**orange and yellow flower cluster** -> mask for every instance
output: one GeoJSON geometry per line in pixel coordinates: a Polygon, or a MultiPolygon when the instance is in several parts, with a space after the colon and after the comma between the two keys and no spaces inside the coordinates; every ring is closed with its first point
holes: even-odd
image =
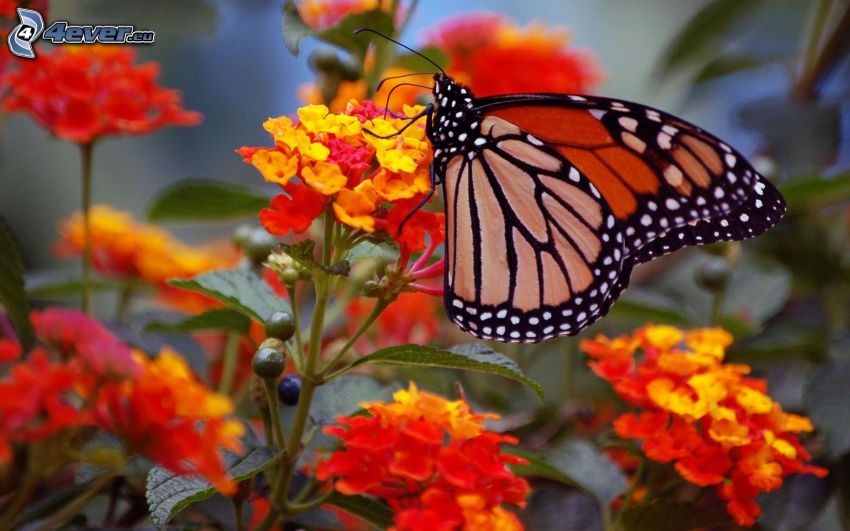
{"type": "Polygon", "coordinates": [[[427,33],[427,44],[438,47],[449,55],[448,72],[458,80],[467,84],[479,97],[499,94],[541,92],[568,93],[578,94],[590,92],[602,82],[603,75],[596,59],[589,51],[569,47],[569,33],[563,29],[549,29],[538,23],[522,28],[503,15],[482,12],[464,14],[444,20],[427,33]]]}
{"type": "Polygon", "coordinates": [[[189,126],[199,124],[202,118],[201,113],[183,110],[180,92],[158,86],[156,80],[159,74],[159,67],[156,63],[134,64],[135,52],[128,47],[112,45],[91,45],[76,47],[59,47],[52,51],[39,50],[37,61],[18,61],[18,68],[6,74],[2,79],[2,87],[8,92],[3,99],[3,108],[8,112],[25,112],[56,136],[76,143],[87,144],[103,136],[121,134],[145,134],[167,126],[189,126]]]}
{"type": "Polygon", "coordinates": [[[324,29],[330,27],[346,16],[378,9],[389,12],[392,4],[392,0],[298,0],[297,5],[299,13],[305,23],[316,29],[324,29]]]}
{"type": "Polygon", "coordinates": [[[46,440],[62,432],[84,427],[95,427],[107,430],[120,438],[128,452],[140,454],[179,473],[191,473],[203,476],[224,493],[234,492],[236,485],[227,475],[224,463],[219,453],[222,449],[237,451],[241,449],[242,424],[231,417],[234,408],[229,398],[213,393],[197,380],[181,357],[166,348],[153,361],[140,353],[134,353],[99,322],[74,310],[58,308],[32,312],[31,319],[40,344],[25,354],[17,341],[10,338],[0,339],[0,393],[4,397],[0,404],[0,464],[12,460],[15,445],[26,442],[46,440]]]}
{"type": "MultiPolygon", "coordinates": [[[[107,205],[95,205],[90,211],[92,264],[98,272],[106,276],[141,279],[159,286],[160,294],[170,301],[190,309],[197,308],[200,300],[190,293],[174,290],[163,284],[170,278],[192,277],[210,270],[233,267],[239,257],[234,249],[225,246],[209,247],[191,246],[180,241],[163,228],[137,222],[130,213],[119,211],[107,205]]],[[[81,213],[76,213],[59,223],[58,229],[62,239],[56,245],[57,254],[62,257],[82,255],[84,245],[83,220],[81,213]]]]}
{"type": "MultiPolygon", "coordinates": [[[[275,142],[274,147],[243,147],[237,151],[264,176],[266,181],[279,184],[285,193],[273,198],[270,208],[261,210],[260,221],[270,233],[278,235],[304,232],[329,204],[339,223],[368,232],[390,228],[386,214],[387,207],[406,201],[420,201],[431,188],[428,168],[432,157],[430,145],[425,135],[423,119],[411,125],[409,120],[391,116],[383,118],[383,111],[369,102],[359,103],[351,101],[343,113],[331,113],[324,105],[309,105],[298,109],[297,121],[286,117],[271,118],[263,124],[275,142]]],[[[405,107],[405,115],[412,116],[422,111],[421,107],[405,107]]]]}
{"type": "Polygon", "coordinates": [[[689,482],[702,487],[715,486],[718,494],[737,523],[744,526],[752,526],[761,511],[754,498],[760,493],[778,489],[787,475],[805,473],[823,476],[827,470],[807,464],[811,458],[795,434],[813,430],[808,418],[786,412],[766,394],[767,381],[746,376],[751,371],[748,365],[724,363],[725,350],[732,342],[732,336],[718,327],[685,331],[669,326],[647,326],[628,336],[611,339],[603,336],[581,342],[581,348],[593,359],[589,365],[595,373],[610,382],[619,396],[642,411],[622,415],[613,423],[619,437],[643,440],[642,450],[648,458],[664,463],[672,462],[680,475],[689,482]]]}
{"type": "Polygon", "coordinates": [[[344,495],[365,494],[385,499],[394,509],[395,530],[465,529],[470,530],[514,530],[523,528],[515,514],[505,508],[505,504],[523,507],[530,487],[525,480],[514,475],[505,465],[523,463],[523,459],[500,453],[501,444],[516,444],[515,438],[485,430],[484,421],[498,416],[475,414],[464,400],[450,401],[436,395],[419,390],[412,383],[409,389],[396,391],[393,403],[368,403],[361,405],[370,414],[337,418],[339,425],[326,428],[326,432],[343,440],[344,449],[336,452],[317,466],[317,479],[324,480],[335,479],[335,489],[344,495]]]}

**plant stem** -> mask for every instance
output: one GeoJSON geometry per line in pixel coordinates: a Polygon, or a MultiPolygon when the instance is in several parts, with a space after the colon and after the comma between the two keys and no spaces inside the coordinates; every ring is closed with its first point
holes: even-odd
{"type": "Polygon", "coordinates": [[[135,289],[135,285],[129,281],[124,283],[119,292],[118,305],[116,311],[116,320],[122,320],[130,307],[135,289]]]}
{"type": "Polygon", "coordinates": [[[293,361],[297,370],[301,373],[303,361],[303,342],[299,314],[299,310],[296,287],[295,284],[288,285],[286,287],[290,303],[291,310],[295,331],[294,337],[295,343],[295,349],[292,353],[293,361]]]}
{"type": "MultiPolygon", "coordinates": [[[[835,26],[829,37],[812,63],[806,68],[798,81],[792,88],[792,97],[799,101],[811,101],[817,99],[821,84],[836,67],[840,65],[844,56],[844,50],[850,40],[850,4],[845,9],[840,20],[835,26]]],[[[816,26],[814,31],[818,31],[816,26]]]]}
{"type": "Polygon", "coordinates": [[[17,517],[28,501],[37,483],[38,475],[37,467],[40,465],[40,444],[34,443],[28,448],[26,467],[21,481],[9,506],[4,509],[4,514],[0,521],[0,531],[5,531],[13,529],[15,521],[17,517]]]}
{"type": "Polygon", "coordinates": [[[236,527],[237,531],[244,531],[245,529],[244,516],[243,512],[244,504],[244,500],[240,498],[238,499],[232,497],[232,501],[234,509],[234,515],[236,522],[236,527]]]}
{"type": "Polygon", "coordinates": [[[355,343],[370,327],[377,319],[380,315],[389,305],[392,301],[385,299],[377,299],[375,304],[369,315],[362,321],[360,326],[357,330],[347,341],[340,350],[325,366],[320,372],[319,375],[322,381],[326,381],[331,380],[347,372],[348,368],[344,368],[334,373],[329,377],[326,378],[327,373],[340,361],[355,343]]]}
{"type": "Polygon", "coordinates": [[[78,513],[83,508],[89,503],[91,499],[98,495],[102,489],[110,483],[114,479],[112,475],[106,474],[92,481],[87,488],[58,511],[45,523],[37,528],[38,531],[47,531],[60,528],[78,513]]]}
{"type": "Polygon", "coordinates": [[[227,336],[227,341],[223,355],[223,359],[221,379],[219,383],[218,392],[222,394],[229,395],[232,389],[238,358],[239,346],[241,338],[239,334],[232,332],[227,336]]]}
{"type": "Polygon", "coordinates": [[[83,312],[90,316],[91,313],[91,295],[90,291],[91,275],[91,228],[90,219],[91,199],[92,177],[92,161],[93,143],[80,144],[82,165],[82,207],[83,229],[83,244],[82,267],[83,271],[82,286],[82,306],[83,312]]]}
{"type": "Polygon", "coordinates": [[[273,448],[276,450],[287,450],[286,441],[282,429],[280,419],[280,409],[276,394],[276,383],[272,380],[264,379],[263,383],[269,408],[270,421],[274,437],[273,439],[274,443],[273,448]]]}

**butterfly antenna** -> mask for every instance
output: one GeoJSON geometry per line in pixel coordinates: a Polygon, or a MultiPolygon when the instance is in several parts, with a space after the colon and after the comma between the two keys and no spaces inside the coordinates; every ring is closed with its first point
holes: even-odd
{"type": "Polygon", "coordinates": [[[399,225],[397,233],[398,235],[402,234],[405,224],[421,209],[432,199],[436,191],[437,182],[434,173],[433,166],[431,172],[431,186],[429,191],[425,198],[413,209],[408,213],[399,225]]]}
{"type": "Polygon", "coordinates": [[[428,75],[433,75],[433,72],[417,72],[415,73],[409,73],[390,76],[381,79],[376,88],[376,91],[379,91],[385,82],[392,80],[415,76],[428,75]]]}
{"type": "Polygon", "coordinates": [[[420,52],[413,49],[393,38],[374,29],[364,27],[356,29],[353,33],[357,35],[363,32],[370,32],[398,45],[407,50],[424,59],[436,67],[439,71],[445,75],[447,75],[446,71],[438,64],[433,60],[420,52]]]}
{"type": "MultiPolygon", "coordinates": [[[[407,86],[411,86],[418,87],[429,90],[433,90],[433,87],[419,84],[411,83],[399,83],[389,90],[386,100],[384,110],[384,120],[389,112],[389,105],[392,95],[396,89],[407,86]]],[[[405,116],[401,119],[410,119],[405,116]]]]}

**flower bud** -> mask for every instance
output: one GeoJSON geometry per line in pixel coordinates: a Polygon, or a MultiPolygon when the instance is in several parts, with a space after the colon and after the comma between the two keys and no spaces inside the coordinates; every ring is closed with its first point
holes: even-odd
{"type": "Polygon", "coordinates": [[[241,249],[245,249],[245,245],[246,246],[251,235],[255,229],[255,227],[249,224],[242,224],[235,229],[232,235],[232,239],[233,243],[237,248],[241,249]]]}
{"type": "Polygon", "coordinates": [[[297,405],[301,387],[301,380],[299,376],[295,374],[290,374],[281,379],[277,386],[278,396],[282,404],[289,406],[293,406],[297,405]]]}
{"type": "Polygon", "coordinates": [[[295,329],[295,325],[293,317],[291,313],[287,311],[279,311],[273,313],[264,323],[266,336],[270,338],[275,338],[283,341],[287,341],[294,335],[295,329]]]}
{"type": "Polygon", "coordinates": [[[375,280],[369,280],[364,283],[363,288],[363,292],[365,296],[372,297],[376,297],[380,295],[381,287],[380,282],[375,280]]]}
{"type": "Polygon", "coordinates": [[[280,277],[283,283],[287,285],[292,285],[296,282],[301,279],[301,273],[296,269],[291,267],[287,267],[280,273],[280,277]]]}

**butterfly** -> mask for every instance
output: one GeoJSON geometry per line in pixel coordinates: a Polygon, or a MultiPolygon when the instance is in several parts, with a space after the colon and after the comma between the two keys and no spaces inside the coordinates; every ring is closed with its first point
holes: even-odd
{"type": "Polygon", "coordinates": [[[601,97],[554,94],[517,94],[476,98],[472,91],[441,71],[433,76],[433,103],[425,107],[426,132],[433,146],[432,184],[442,186],[446,218],[446,246],[445,305],[449,318],[463,330],[477,337],[508,342],[537,342],[557,336],[574,335],[606,314],[629,283],[632,268],[639,264],[687,246],[753,238],[774,226],[785,214],[785,202],[774,186],[755,171],[741,154],[716,137],[694,125],[662,111],[631,102],[601,97]]]}

